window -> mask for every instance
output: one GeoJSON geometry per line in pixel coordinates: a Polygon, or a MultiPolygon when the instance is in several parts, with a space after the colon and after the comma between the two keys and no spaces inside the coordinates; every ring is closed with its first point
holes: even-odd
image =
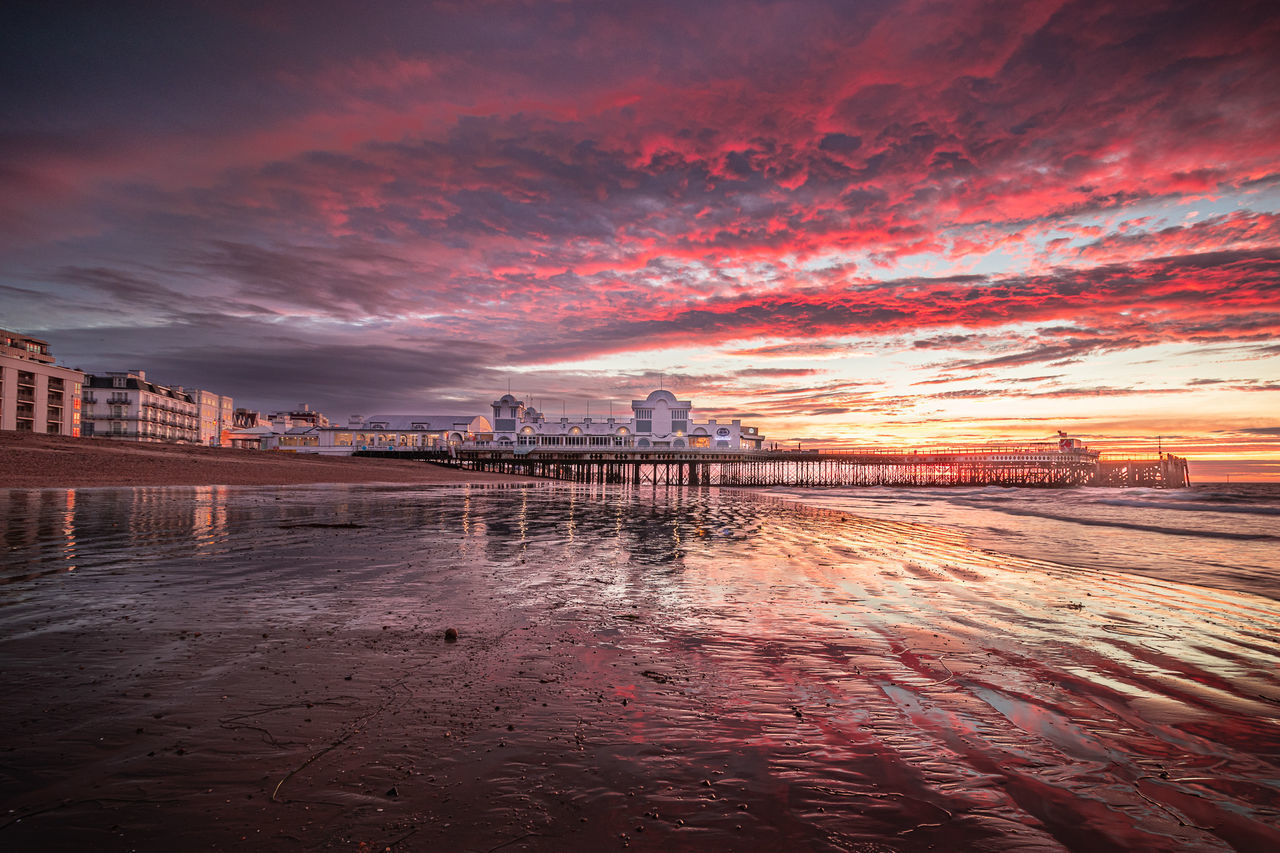
{"type": "Polygon", "coordinates": [[[647,433],[652,432],[652,420],[636,420],[636,431],[642,433],[647,433]]]}
{"type": "Polygon", "coordinates": [[[652,409],[635,409],[635,417],[638,419],[652,419],[652,409]]]}
{"type": "Polygon", "coordinates": [[[113,387],[118,388],[125,388],[127,381],[125,377],[113,377],[113,387]]]}

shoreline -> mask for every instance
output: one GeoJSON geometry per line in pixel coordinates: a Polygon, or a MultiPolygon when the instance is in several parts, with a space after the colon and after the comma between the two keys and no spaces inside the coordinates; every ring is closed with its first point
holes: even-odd
{"type": "Polygon", "coordinates": [[[250,846],[296,851],[365,845],[371,849],[831,849],[833,837],[870,849],[1272,848],[1279,839],[1266,806],[1275,753],[1277,603],[1136,576],[1116,577],[971,549],[958,536],[919,523],[873,520],[740,490],[664,494],[575,486],[422,493],[409,500],[372,488],[317,499],[313,489],[267,495],[216,489],[161,496],[101,489],[75,495],[5,493],[12,570],[0,648],[17,701],[0,708],[0,724],[18,734],[0,790],[12,809],[3,837],[12,845],[148,850],[250,846]],[[1210,765],[1217,785],[1200,784],[1210,765]]]}
{"type": "Polygon", "coordinates": [[[346,457],[322,457],[317,455],[158,443],[119,442],[100,438],[79,438],[0,431],[0,489],[22,489],[158,486],[274,486],[334,484],[447,485],[543,482],[535,478],[513,475],[453,470],[422,462],[346,457]]]}

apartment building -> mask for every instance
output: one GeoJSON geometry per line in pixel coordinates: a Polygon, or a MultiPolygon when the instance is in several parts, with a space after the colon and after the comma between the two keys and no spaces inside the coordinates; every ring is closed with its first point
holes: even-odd
{"type": "Polygon", "coordinates": [[[79,437],[81,433],[81,391],[85,376],[82,372],[56,365],[46,341],[15,332],[0,330],[0,429],[79,437]]]}
{"type": "Polygon", "coordinates": [[[199,443],[210,446],[229,446],[225,436],[234,428],[234,405],[232,397],[216,394],[209,391],[197,389],[184,389],[180,386],[178,390],[189,394],[198,402],[199,443]]]}
{"type": "Polygon", "coordinates": [[[295,410],[272,412],[267,419],[274,424],[283,424],[289,427],[307,426],[312,427],[330,427],[330,420],[320,412],[312,410],[309,404],[301,402],[295,410]]]}
{"type": "Polygon", "coordinates": [[[200,443],[200,405],[194,393],[148,381],[143,370],[86,376],[83,393],[84,405],[83,416],[85,435],[130,441],[200,443]]]}

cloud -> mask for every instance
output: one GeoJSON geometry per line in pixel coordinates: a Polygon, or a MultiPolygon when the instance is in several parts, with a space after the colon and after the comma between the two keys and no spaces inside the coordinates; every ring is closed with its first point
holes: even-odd
{"type": "Polygon", "coordinates": [[[906,389],[954,376],[1031,388],[1036,381],[1006,375],[1027,367],[1078,390],[1140,387],[1140,376],[1076,377],[1078,369],[1150,346],[1252,345],[1253,366],[1234,379],[1190,386],[1263,395],[1280,328],[1280,89],[1273,85],[1280,26],[1271,4],[1078,0],[993,4],[985,0],[697,4],[387,3],[368,8],[321,0],[301,8],[229,4],[29,8],[0,31],[0,72],[8,83],[0,114],[0,316],[19,318],[69,354],[207,378],[254,400],[275,393],[357,403],[471,395],[515,369],[564,395],[637,387],[654,373],[632,367],[683,349],[720,360],[713,372],[683,371],[730,411],[835,417],[857,411],[888,417],[926,399],[906,389]],[[888,390],[851,382],[856,356],[912,366],[888,390]],[[734,396],[776,391],[757,406],[734,396]],[[780,385],[810,377],[808,391],[780,385]],[[615,365],[594,373],[575,362],[615,365]]]}
{"type": "Polygon", "coordinates": [[[810,368],[746,368],[735,372],[736,376],[747,378],[785,378],[811,376],[820,374],[824,371],[810,368]]]}

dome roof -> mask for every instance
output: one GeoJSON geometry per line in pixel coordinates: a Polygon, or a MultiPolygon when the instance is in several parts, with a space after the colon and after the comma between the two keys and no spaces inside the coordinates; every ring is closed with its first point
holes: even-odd
{"type": "Polygon", "coordinates": [[[655,390],[648,395],[645,402],[655,402],[659,400],[663,400],[673,404],[676,402],[676,398],[674,394],[665,390],[655,390]]]}

